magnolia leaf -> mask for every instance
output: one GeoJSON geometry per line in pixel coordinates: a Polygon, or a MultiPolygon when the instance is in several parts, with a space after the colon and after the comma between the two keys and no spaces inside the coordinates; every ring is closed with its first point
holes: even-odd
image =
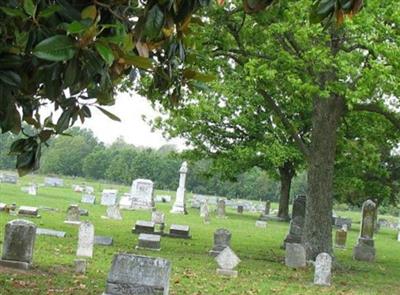
{"type": "Polygon", "coordinates": [[[23,7],[26,13],[30,16],[34,17],[36,12],[36,6],[33,2],[32,0],[24,0],[23,7]]]}
{"type": "Polygon", "coordinates": [[[115,121],[117,121],[121,122],[121,119],[115,115],[103,108],[99,106],[96,106],[99,110],[111,119],[115,121]]]}
{"type": "Polygon", "coordinates": [[[104,60],[109,66],[112,65],[113,61],[114,61],[114,57],[112,49],[107,45],[104,43],[96,42],[95,45],[95,47],[97,51],[104,60]]]}
{"type": "Polygon", "coordinates": [[[64,35],[55,35],[40,42],[33,50],[33,54],[39,58],[51,61],[65,61],[73,58],[77,50],[74,43],[72,39],[64,35]]]}
{"type": "Polygon", "coordinates": [[[160,35],[162,27],[164,26],[164,15],[159,6],[156,4],[149,10],[144,27],[144,34],[151,39],[156,38],[160,35]]]}
{"type": "Polygon", "coordinates": [[[152,59],[140,56],[135,56],[127,55],[118,61],[121,63],[130,65],[134,66],[138,68],[145,69],[149,69],[153,67],[153,63],[152,65],[153,60],[152,59]]]}

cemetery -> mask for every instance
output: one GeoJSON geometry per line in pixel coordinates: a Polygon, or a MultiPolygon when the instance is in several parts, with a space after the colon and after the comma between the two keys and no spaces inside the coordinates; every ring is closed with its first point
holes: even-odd
{"type": "MultiPolygon", "coordinates": [[[[35,197],[25,194],[14,184],[3,183],[0,187],[0,201],[5,204],[16,204],[15,212],[24,210],[25,214],[21,216],[0,212],[0,239],[2,243],[2,254],[0,262],[0,283],[3,288],[1,294],[102,294],[153,294],[149,290],[162,290],[162,294],[317,294],[382,294],[390,286],[392,294],[400,294],[399,272],[400,256],[400,245],[397,239],[397,230],[389,227],[382,227],[376,234],[372,229],[370,214],[373,207],[372,201],[366,202],[363,208],[366,222],[361,223],[361,212],[339,211],[335,212],[352,221],[351,230],[346,225],[340,228],[333,226],[332,234],[335,239],[334,257],[322,252],[313,263],[307,261],[304,249],[298,239],[304,207],[302,195],[295,200],[294,213],[291,223],[265,218],[265,204],[261,211],[245,211],[238,213],[236,207],[213,205],[206,204],[207,208],[202,210],[187,206],[187,214],[170,213],[173,203],[156,203],[157,214],[150,209],[119,209],[115,205],[108,207],[99,203],[80,202],[83,193],[75,194],[68,184],[73,181],[64,177],[65,187],[42,187],[35,197]],[[135,261],[130,270],[135,269],[138,273],[124,273],[126,265],[122,260],[135,261]],[[121,284],[128,290],[146,290],[141,293],[117,293],[121,284]],[[23,236],[23,245],[15,246],[17,235],[23,236]],[[89,212],[88,216],[79,216],[79,209],[85,209],[89,212]],[[156,225],[165,225],[164,231],[160,232],[156,225]],[[138,233],[132,233],[132,228],[136,225],[138,233]],[[204,222],[205,216],[209,216],[209,223],[204,222]],[[16,251],[20,247],[24,247],[24,252],[16,251]],[[160,269],[151,267],[155,263],[160,269]],[[260,213],[265,221],[260,221],[260,213]],[[130,277],[129,282],[123,281],[130,277]]],[[[100,196],[107,189],[118,190],[120,197],[132,189],[126,186],[91,183],[95,189],[94,195],[100,196]]],[[[18,181],[22,184],[33,180],[38,184],[44,179],[39,176],[28,176],[18,181]]],[[[392,222],[399,222],[391,216],[378,216],[392,222]]],[[[271,210],[277,207],[277,203],[270,203],[271,210]]],[[[156,193],[174,195],[173,191],[156,193]]],[[[188,204],[192,195],[187,192],[188,204]]]]}
{"type": "Polygon", "coordinates": [[[0,295],[263,295],[267,294],[400,295],[400,0],[2,0],[0,6],[0,295]]]}

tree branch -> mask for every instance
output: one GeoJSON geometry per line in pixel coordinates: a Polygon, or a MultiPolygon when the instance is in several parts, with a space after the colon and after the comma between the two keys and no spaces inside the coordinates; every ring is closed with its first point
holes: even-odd
{"type": "Polygon", "coordinates": [[[364,111],[371,112],[379,114],[383,116],[389,121],[391,122],[393,126],[400,130],[400,116],[398,113],[388,110],[387,110],[380,106],[381,105],[370,103],[372,104],[358,104],[354,105],[353,110],[356,111],[364,111]]]}
{"type": "Polygon", "coordinates": [[[306,159],[310,157],[310,153],[309,149],[299,134],[298,130],[291,123],[274,100],[264,89],[258,88],[257,91],[259,94],[263,96],[266,102],[280,119],[282,123],[286,129],[293,138],[300,150],[302,152],[306,159]]]}

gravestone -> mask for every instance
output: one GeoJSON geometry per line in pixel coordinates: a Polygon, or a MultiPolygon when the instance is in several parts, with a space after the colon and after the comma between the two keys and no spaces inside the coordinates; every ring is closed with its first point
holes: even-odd
{"type": "Polygon", "coordinates": [[[30,185],[29,187],[28,185],[27,192],[28,194],[34,196],[38,195],[37,194],[37,186],[35,185],[30,185]]]}
{"type": "Polygon", "coordinates": [[[122,218],[118,205],[112,205],[114,206],[109,206],[106,211],[106,219],[121,220],[122,220],[122,218]]]}
{"type": "Polygon", "coordinates": [[[187,225],[182,225],[172,224],[170,228],[169,235],[171,237],[179,238],[183,238],[187,239],[191,238],[190,233],[190,227],[187,225]]]}
{"type": "Polygon", "coordinates": [[[285,249],[285,265],[292,268],[301,268],[306,266],[306,253],[304,248],[303,245],[296,243],[287,243],[285,249]]]}
{"type": "Polygon", "coordinates": [[[86,209],[84,209],[80,208],[79,211],[80,216],[89,216],[89,211],[86,209]]]}
{"type": "Polygon", "coordinates": [[[331,284],[331,273],[332,259],[330,255],[326,253],[320,253],[316,258],[315,264],[314,283],[315,285],[326,286],[330,286],[331,284]]]}
{"type": "Polygon", "coordinates": [[[36,235],[54,236],[55,237],[64,238],[66,236],[66,232],[53,230],[51,229],[41,228],[37,228],[36,231],[36,235]]]}
{"type": "Polygon", "coordinates": [[[224,276],[233,277],[237,277],[238,272],[233,269],[240,263],[240,260],[228,245],[220,254],[219,252],[218,256],[214,259],[217,261],[219,267],[217,270],[217,274],[224,276]]]}
{"type": "Polygon", "coordinates": [[[342,228],[344,224],[345,225],[346,225],[348,230],[352,229],[351,228],[352,223],[352,219],[350,218],[343,218],[339,216],[335,218],[335,226],[339,228],[342,228]]]}
{"type": "Polygon", "coordinates": [[[14,174],[3,174],[1,178],[1,182],[6,183],[12,184],[16,184],[18,180],[18,176],[14,174]]]}
{"type": "Polygon", "coordinates": [[[0,266],[14,268],[18,269],[27,270],[31,267],[32,263],[33,252],[36,235],[36,225],[30,221],[19,219],[8,222],[6,225],[5,230],[2,255],[0,262],[0,266]]]}
{"type": "Polygon", "coordinates": [[[346,231],[342,229],[338,229],[340,230],[336,230],[335,239],[335,247],[337,248],[344,249],[346,245],[347,235],[347,231],[346,231]]]}
{"type": "Polygon", "coordinates": [[[200,217],[201,217],[205,218],[204,217],[209,214],[209,211],[208,202],[209,201],[205,200],[201,203],[200,212],[200,217]]]}
{"type": "Polygon", "coordinates": [[[81,257],[90,257],[90,259],[93,255],[94,235],[94,225],[87,221],[81,223],[79,227],[78,242],[78,246],[76,256],[81,257]]]}
{"type": "Polygon", "coordinates": [[[123,204],[122,204],[121,208],[126,209],[134,210],[135,209],[153,209],[155,205],[154,200],[154,192],[153,187],[154,185],[152,181],[147,179],[137,179],[132,182],[130,197],[130,203],[129,207],[123,204]]]}
{"type": "Polygon", "coordinates": [[[95,245],[106,246],[112,246],[113,242],[113,238],[112,237],[104,236],[95,236],[94,239],[94,243],[95,245]]]}
{"type": "Polygon", "coordinates": [[[102,193],[100,204],[106,206],[112,206],[116,204],[117,202],[117,200],[118,190],[112,189],[104,189],[102,193]]]}
{"type": "Polygon", "coordinates": [[[147,221],[140,220],[136,221],[134,229],[131,231],[137,234],[144,233],[154,234],[155,232],[155,223],[150,221],[147,221]]]}
{"type": "Polygon", "coordinates": [[[73,188],[74,192],[81,193],[84,191],[84,187],[83,187],[79,185],[73,185],[73,188]]]}
{"type": "Polygon", "coordinates": [[[214,233],[214,243],[213,248],[209,252],[210,255],[215,257],[216,256],[223,251],[226,247],[230,247],[231,236],[232,236],[230,231],[226,229],[217,229],[214,233]]]}
{"type": "Polygon", "coordinates": [[[174,204],[170,212],[172,213],[179,214],[187,214],[185,199],[185,190],[186,175],[188,171],[187,162],[183,162],[181,167],[179,171],[180,175],[179,184],[176,194],[176,196],[174,204]]]}
{"type": "Polygon", "coordinates": [[[62,187],[64,184],[63,179],[62,179],[55,177],[45,177],[45,178],[44,182],[46,186],[57,187],[62,187]]]}
{"type": "Polygon", "coordinates": [[[362,216],[360,232],[357,245],[353,248],[353,258],[356,260],[371,262],[374,261],[375,257],[374,238],[373,240],[375,218],[376,204],[372,200],[368,200],[363,203],[362,210],[362,216]]]}
{"type": "Polygon", "coordinates": [[[90,195],[94,194],[94,188],[91,186],[86,186],[84,187],[84,191],[86,194],[90,194],[90,195]]]}
{"type": "Polygon", "coordinates": [[[0,212],[5,211],[6,211],[7,204],[3,203],[0,203],[0,212]]]}
{"type": "Polygon", "coordinates": [[[165,223],[165,215],[163,212],[157,211],[152,211],[152,214],[151,221],[154,222],[155,226],[156,226],[158,231],[161,233],[165,232],[164,231],[165,223]]]}
{"type": "Polygon", "coordinates": [[[89,194],[85,194],[82,196],[81,203],[92,204],[92,205],[95,204],[96,197],[93,195],[89,194]]]}
{"type": "Polygon", "coordinates": [[[217,217],[220,218],[226,218],[225,211],[225,201],[224,199],[220,199],[219,201],[218,199],[217,210],[217,217]]]}
{"type": "Polygon", "coordinates": [[[80,223],[80,211],[78,205],[70,205],[67,210],[67,216],[65,221],[63,223],[79,225],[80,223]]]}
{"type": "Polygon", "coordinates": [[[21,206],[18,211],[18,215],[33,217],[37,217],[36,218],[40,217],[39,213],[39,209],[37,207],[25,206],[21,206]]]}
{"type": "Polygon", "coordinates": [[[139,235],[138,242],[138,246],[135,248],[140,249],[146,249],[160,251],[161,247],[160,245],[161,237],[160,235],[149,234],[145,234],[143,233],[139,235]]]}
{"type": "Polygon", "coordinates": [[[257,220],[255,224],[257,226],[255,227],[262,228],[267,228],[267,222],[265,221],[257,220]]]}
{"type": "Polygon", "coordinates": [[[287,243],[296,243],[300,244],[303,230],[305,216],[306,196],[302,195],[298,195],[294,200],[292,208],[292,218],[289,227],[289,232],[284,241],[284,247],[285,247],[287,243]]]}
{"type": "Polygon", "coordinates": [[[238,205],[237,208],[237,213],[242,214],[244,210],[244,209],[243,205],[238,205]]]}
{"type": "Polygon", "coordinates": [[[107,279],[106,286],[106,291],[102,295],[131,295],[135,294],[140,295],[168,295],[169,291],[169,280],[171,269],[171,264],[168,260],[161,258],[157,258],[127,254],[116,254],[113,259],[112,266],[107,279]]]}
{"type": "Polygon", "coordinates": [[[86,259],[76,259],[74,260],[75,268],[75,273],[78,274],[85,274],[86,271],[87,263],[86,259]]]}

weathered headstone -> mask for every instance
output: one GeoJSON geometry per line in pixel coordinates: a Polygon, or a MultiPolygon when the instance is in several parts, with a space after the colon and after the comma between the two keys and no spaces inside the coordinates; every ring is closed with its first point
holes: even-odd
{"type": "Polygon", "coordinates": [[[135,226],[132,231],[133,232],[137,234],[144,233],[154,234],[155,232],[155,223],[150,221],[148,221],[138,220],[137,222],[136,220],[135,226]]]}
{"type": "Polygon", "coordinates": [[[335,226],[339,228],[342,228],[344,224],[345,225],[346,225],[348,230],[352,229],[351,228],[352,223],[352,219],[350,218],[343,218],[339,216],[335,218],[335,226]]]}
{"type": "Polygon", "coordinates": [[[36,218],[40,217],[39,213],[39,209],[37,207],[25,206],[21,206],[18,210],[18,215],[20,215],[32,217],[36,217],[36,218]]]}
{"type": "Polygon", "coordinates": [[[220,199],[219,201],[218,199],[217,210],[217,217],[220,218],[226,218],[225,211],[225,201],[224,199],[220,199]]]}
{"type": "Polygon", "coordinates": [[[257,220],[255,224],[257,226],[255,227],[262,228],[267,228],[267,222],[265,221],[257,220]]]}
{"type": "Polygon", "coordinates": [[[159,235],[149,234],[145,234],[143,233],[139,235],[138,240],[138,246],[135,248],[140,249],[144,249],[155,250],[159,251],[161,248],[160,242],[161,240],[161,236],[159,235]]]}
{"type": "Polygon", "coordinates": [[[45,178],[44,182],[46,186],[57,187],[62,187],[64,184],[63,180],[59,178],[55,177],[45,177],[45,178]]]}
{"type": "Polygon", "coordinates": [[[188,171],[187,162],[183,162],[181,167],[179,171],[180,175],[179,184],[176,194],[176,196],[174,204],[170,212],[172,213],[179,214],[187,214],[185,199],[185,190],[186,175],[188,171]]]}
{"type": "Polygon", "coordinates": [[[139,256],[130,254],[118,254],[114,256],[112,265],[106,284],[106,291],[102,295],[131,295],[135,294],[140,295],[168,295],[169,291],[169,278],[171,270],[171,264],[168,260],[161,258],[155,258],[143,256],[139,256]]]}
{"type": "Polygon", "coordinates": [[[94,188],[91,186],[85,186],[84,188],[84,192],[87,194],[94,194],[94,188]]]}
{"type": "Polygon", "coordinates": [[[184,238],[186,239],[191,238],[190,233],[190,227],[187,225],[182,225],[172,224],[170,228],[169,235],[171,237],[180,238],[184,238]]]}
{"type": "Polygon", "coordinates": [[[100,204],[106,206],[112,206],[116,204],[117,200],[118,191],[114,189],[104,189],[102,193],[100,204]]]}
{"type": "Polygon", "coordinates": [[[303,245],[296,243],[287,243],[285,249],[286,247],[285,258],[285,265],[292,268],[301,268],[306,266],[306,253],[304,248],[303,245]]]}
{"type": "Polygon", "coordinates": [[[153,187],[154,185],[152,181],[147,179],[137,179],[132,182],[130,197],[130,207],[125,206],[124,204],[120,204],[120,207],[124,209],[132,209],[130,210],[139,209],[153,209],[155,205],[154,200],[154,192],[153,187]]]}
{"type": "Polygon", "coordinates": [[[92,204],[92,205],[95,204],[96,197],[94,196],[96,195],[87,194],[85,194],[82,196],[81,203],[92,204]]]}
{"type": "Polygon", "coordinates": [[[212,249],[209,253],[210,255],[215,257],[227,247],[230,247],[230,243],[232,234],[229,230],[225,229],[217,229],[214,233],[214,244],[212,249]]]}
{"type": "Polygon", "coordinates": [[[109,206],[106,211],[106,215],[105,218],[108,219],[118,220],[122,220],[122,217],[120,212],[119,207],[118,205],[112,205],[114,206],[109,206]]]}
{"type": "Polygon", "coordinates": [[[78,242],[78,246],[76,255],[79,257],[90,257],[90,259],[93,255],[94,235],[94,225],[87,221],[81,223],[79,227],[78,242]]]}
{"type": "Polygon", "coordinates": [[[14,174],[3,174],[1,178],[1,182],[6,183],[12,184],[16,184],[18,180],[18,176],[14,174]]]}
{"type": "Polygon", "coordinates": [[[376,204],[372,200],[368,200],[363,203],[362,210],[362,219],[361,223],[360,234],[357,245],[353,248],[353,257],[355,260],[366,261],[370,262],[374,261],[375,257],[374,238],[373,240],[375,218],[376,204]]]}
{"type": "Polygon", "coordinates": [[[331,275],[332,259],[330,255],[326,253],[321,253],[316,257],[315,266],[314,283],[315,285],[326,286],[330,286],[331,284],[331,275]]]}
{"type": "Polygon", "coordinates": [[[89,216],[89,211],[86,209],[84,209],[80,208],[79,211],[80,216],[89,216]]]}
{"type": "Polygon", "coordinates": [[[80,211],[78,205],[70,205],[67,210],[67,216],[65,221],[64,222],[64,223],[71,224],[80,224],[80,211]]]}
{"type": "Polygon", "coordinates": [[[284,247],[285,247],[287,243],[301,243],[301,239],[303,230],[305,216],[306,196],[302,195],[298,195],[294,200],[292,210],[292,218],[289,227],[289,232],[284,241],[284,247]]]}
{"type": "Polygon", "coordinates": [[[243,205],[238,205],[237,208],[237,213],[242,214],[244,210],[244,209],[243,205]]]}
{"type": "Polygon", "coordinates": [[[338,230],[336,230],[335,239],[335,247],[338,248],[344,249],[346,246],[347,235],[347,231],[340,229],[338,230]]]}
{"type": "Polygon", "coordinates": [[[66,236],[66,232],[53,230],[51,229],[41,228],[37,228],[36,230],[36,234],[39,235],[52,236],[56,237],[63,238],[66,236]]]}
{"type": "Polygon", "coordinates": [[[75,268],[75,273],[78,274],[85,274],[86,271],[87,263],[86,259],[76,259],[74,260],[75,268]]]}
{"type": "Polygon", "coordinates": [[[30,268],[32,263],[33,252],[36,234],[36,225],[30,221],[18,219],[8,222],[5,227],[5,233],[4,237],[2,257],[0,261],[0,266],[9,267],[13,268],[26,270],[30,268]]]}
{"type": "Polygon", "coordinates": [[[113,242],[113,238],[112,237],[104,236],[95,236],[94,239],[94,243],[95,245],[106,246],[112,246],[113,242]]]}
{"type": "Polygon", "coordinates": [[[209,201],[205,200],[201,203],[200,212],[200,217],[201,217],[205,218],[204,217],[209,214],[209,211],[208,202],[209,201]]]}
{"type": "Polygon", "coordinates": [[[157,211],[153,211],[152,214],[151,221],[155,223],[156,224],[164,224],[165,222],[165,214],[163,212],[157,211]]]}
{"type": "Polygon", "coordinates": [[[29,186],[28,185],[27,192],[28,194],[34,196],[38,195],[37,194],[37,189],[38,189],[36,185],[34,184],[29,186]]]}
{"type": "Polygon", "coordinates": [[[233,269],[240,263],[240,260],[228,245],[220,254],[219,252],[218,256],[214,259],[217,261],[219,267],[217,270],[217,274],[224,276],[233,277],[237,277],[238,272],[233,269]]]}

